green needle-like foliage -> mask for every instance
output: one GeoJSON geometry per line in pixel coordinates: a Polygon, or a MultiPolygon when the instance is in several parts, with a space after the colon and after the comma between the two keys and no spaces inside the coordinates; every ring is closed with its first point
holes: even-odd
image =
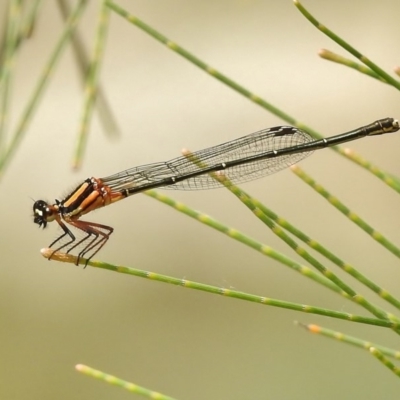
{"type": "MultiPolygon", "coordinates": [[[[150,25],[120,6],[117,1],[105,0],[98,2],[98,17],[90,58],[86,53],[79,34],[76,30],[88,0],[78,0],[70,11],[65,1],[59,1],[65,20],[65,25],[51,53],[43,65],[42,72],[8,141],[8,125],[15,67],[19,48],[31,34],[38,20],[41,1],[23,2],[19,0],[10,0],[7,19],[3,30],[4,36],[0,45],[0,176],[2,176],[26,134],[31,120],[54,70],[67,45],[71,43],[82,75],[86,77],[78,138],[76,142],[73,165],[75,169],[81,167],[86,152],[94,108],[98,107],[103,124],[111,133],[118,130],[106,98],[106,87],[100,87],[100,68],[105,56],[104,51],[110,15],[115,14],[120,20],[137,28],[210,76],[287,123],[306,131],[316,138],[323,138],[322,134],[316,131],[276,105],[268,101],[178,44],[150,25]]],[[[149,190],[144,194],[203,224],[256,251],[261,255],[268,257],[355,303],[373,315],[368,317],[310,305],[296,303],[165,275],[150,271],[93,260],[88,260],[66,253],[54,252],[50,249],[41,250],[44,256],[52,260],[93,267],[173,285],[248,302],[370,325],[388,328],[400,334],[400,318],[374,303],[369,297],[372,292],[400,311],[400,300],[331,250],[261,202],[229,181],[225,175],[212,175],[229,190],[257,218],[275,235],[289,247],[291,252],[303,258],[303,264],[240,231],[155,190],[149,190]],[[332,269],[336,266],[347,274],[343,279],[332,269]],[[366,290],[367,294],[359,292],[354,283],[366,290]],[[327,266],[328,261],[334,265],[327,266]]],[[[295,6],[315,27],[356,58],[356,62],[327,50],[320,50],[319,55],[323,58],[350,68],[400,90],[400,82],[315,18],[298,0],[294,0],[295,6]]],[[[400,259],[400,248],[336,197],[296,165],[291,170],[317,193],[393,255],[400,259]]],[[[387,358],[400,359],[400,352],[368,341],[312,324],[300,324],[308,331],[347,343],[369,351],[372,356],[400,378],[400,369],[387,358]]],[[[173,398],[80,364],[75,369],[85,374],[151,399],[172,400],[173,398]]],[[[334,151],[352,161],[383,182],[396,192],[400,194],[400,179],[384,170],[347,148],[333,147],[334,151]]],[[[195,165],[203,162],[192,158],[189,152],[187,156],[195,165]]]]}

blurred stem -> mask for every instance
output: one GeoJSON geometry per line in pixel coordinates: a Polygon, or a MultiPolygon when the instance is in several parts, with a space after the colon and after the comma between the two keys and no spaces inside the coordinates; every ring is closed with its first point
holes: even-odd
{"type": "Polygon", "coordinates": [[[18,44],[23,39],[30,37],[34,28],[34,24],[35,24],[38,12],[42,2],[42,0],[32,0],[28,2],[28,3],[30,7],[27,13],[27,15],[21,26],[20,32],[20,36],[18,42],[18,44]]]}
{"type": "Polygon", "coordinates": [[[73,167],[76,169],[81,166],[83,155],[86,148],[90,125],[90,122],[96,100],[98,85],[100,66],[103,58],[107,32],[109,24],[109,9],[105,4],[104,0],[101,2],[98,20],[97,29],[92,58],[87,74],[85,89],[85,95],[79,133],[78,135],[73,163],[73,167]]]}
{"type": "MultiPolygon", "coordinates": [[[[16,50],[20,46],[23,40],[30,37],[32,33],[38,12],[40,6],[43,0],[33,0],[28,2],[29,8],[24,19],[21,22],[18,34],[16,41],[16,50]]],[[[6,43],[6,36],[3,31],[0,42],[0,63],[3,63],[5,49],[6,43]]],[[[8,24],[7,19],[7,12],[5,15],[3,26],[5,30],[8,24]]]]}
{"type": "Polygon", "coordinates": [[[29,123],[34,111],[38,105],[40,97],[43,93],[45,87],[48,82],[52,72],[64,49],[68,41],[73,30],[77,24],[87,3],[88,0],[78,0],[68,20],[60,37],[57,42],[56,46],[45,66],[34,90],[17,124],[16,130],[4,155],[0,160],[0,177],[4,174],[4,170],[10,161],[12,156],[16,150],[23,137],[26,132],[29,123]]]}
{"type": "Polygon", "coordinates": [[[370,349],[370,353],[397,376],[400,377],[400,369],[384,356],[382,352],[376,348],[372,347],[370,349]]]}
{"type": "MultiPolygon", "coordinates": [[[[109,135],[119,135],[119,129],[116,120],[110,107],[106,96],[102,87],[99,82],[97,86],[96,105],[100,121],[103,126],[104,132],[109,135]]],[[[83,83],[89,69],[89,61],[82,39],[77,30],[72,33],[71,40],[73,52],[83,83]]],[[[57,2],[62,15],[63,19],[67,20],[70,10],[69,4],[67,0],[58,0],[57,2]]]]}
{"type": "Polygon", "coordinates": [[[11,0],[9,3],[4,54],[4,58],[2,60],[0,79],[0,154],[3,154],[3,147],[6,140],[5,139],[9,114],[9,109],[12,80],[12,75],[14,70],[16,53],[17,42],[19,27],[21,20],[21,0],[11,0]]]}
{"type": "Polygon", "coordinates": [[[130,392],[135,393],[141,395],[150,399],[165,400],[174,400],[174,398],[170,397],[158,392],[153,391],[138,385],[121,379],[117,377],[92,368],[85,365],[79,364],[74,368],[78,371],[84,374],[103,381],[110,384],[124,388],[130,392]]]}

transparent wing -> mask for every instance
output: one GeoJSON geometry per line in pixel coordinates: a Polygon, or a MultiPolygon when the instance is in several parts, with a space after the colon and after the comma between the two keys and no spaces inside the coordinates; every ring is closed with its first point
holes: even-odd
{"type": "MultiPolygon", "coordinates": [[[[239,161],[236,165],[226,168],[223,172],[226,177],[234,183],[241,183],[260,178],[286,168],[298,162],[313,152],[296,153],[274,157],[271,153],[275,150],[291,147],[313,141],[312,137],[305,132],[293,127],[285,126],[278,126],[253,133],[238,139],[219,145],[191,153],[190,159],[185,156],[181,156],[166,162],[162,162],[135,167],[108,177],[100,179],[114,191],[133,188],[138,192],[143,185],[143,190],[147,189],[150,183],[157,187],[159,182],[171,177],[180,178],[198,172],[223,163],[229,163],[233,161],[239,161]],[[241,160],[264,155],[265,154],[267,158],[240,163],[241,160]]],[[[167,186],[161,186],[165,189],[190,190],[210,189],[221,187],[221,184],[205,172],[204,175],[198,175],[167,186]]]]}

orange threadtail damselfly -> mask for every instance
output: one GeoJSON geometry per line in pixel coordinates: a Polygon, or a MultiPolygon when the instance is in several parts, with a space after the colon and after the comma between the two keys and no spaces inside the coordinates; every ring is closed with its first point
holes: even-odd
{"type": "Polygon", "coordinates": [[[68,253],[82,244],[84,248],[78,253],[77,264],[82,257],[88,255],[86,263],[105,245],[113,231],[112,227],[79,219],[90,212],[146,190],[156,188],[187,190],[210,189],[223,186],[209,174],[222,171],[232,183],[241,183],[259,178],[274,173],[298,162],[309,155],[315,150],[332,146],[367,136],[372,136],[399,131],[399,122],[391,118],[385,118],[349,132],[323,139],[315,140],[306,132],[292,126],[279,126],[265,129],[226,143],[192,153],[193,158],[199,161],[201,166],[184,156],[167,161],[135,167],[104,178],[88,178],[66,197],[51,204],[39,199],[33,204],[34,222],[44,229],[49,222],[56,221],[64,232],[50,244],[50,248],[66,238],[67,242],[55,248],[53,253],[65,249],[68,253]],[[78,241],[67,225],[84,232],[85,236],[78,241]]]}

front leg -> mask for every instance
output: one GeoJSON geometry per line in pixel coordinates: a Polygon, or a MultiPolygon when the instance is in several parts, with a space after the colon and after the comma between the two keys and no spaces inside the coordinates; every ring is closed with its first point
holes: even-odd
{"type": "Polygon", "coordinates": [[[68,235],[69,236],[71,240],[59,247],[54,250],[48,259],[49,260],[51,259],[54,254],[55,253],[68,246],[73,243],[76,239],[72,232],[68,229],[68,228],[61,220],[57,219],[57,222],[63,230],[65,232],[49,245],[49,249],[50,248],[55,244],[61,240],[66,236],[68,235]]]}
{"type": "Polygon", "coordinates": [[[114,229],[108,226],[92,222],[82,221],[76,220],[78,221],[70,221],[70,224],[83,231],[87,233],[85,237],[68,250],[68,252],[75,248],[86,241],[92,236],[94,237],[87,243],[83,249],[78,255],[77,262],[77,266],[81,258],[85,256],[85,254],[92,252],[87,259],[85,264],[85,268],[90,260],[105,244],[108,240],[114,229]]]}

